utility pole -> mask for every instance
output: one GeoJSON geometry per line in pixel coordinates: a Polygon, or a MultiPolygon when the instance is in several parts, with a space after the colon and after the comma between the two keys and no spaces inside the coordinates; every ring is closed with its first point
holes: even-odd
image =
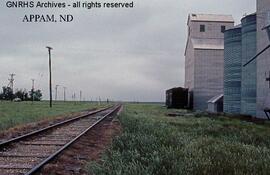
{"type": "Polygon", "coordinates": [[[51,64],[51,50],[54,49],[48,46],[46,48],[48,49],[49,57],[49,84],[50,98],[50,108],[52,108],[52,79],[51,64]]]}
{"type": "Polygon", "coordinates": [[[66,89],[68,88],[64,87],[63,86],[64,92],[64,103],[66,100],[66,89]]]}
{"type": "Polygon", "coordinates": [[[35,86],[34,88],[35,79],[31,79],[32,81],[32,105],[34,102],[34,92],[35,86]]]}
{"type": "Polygon", "coordinates": [[[13,73],[11,74],[10,75],[10,79],[8,79],[9,81],[8,87],[10,87],[12,92],[12,96],[10,100],[12,101],[14,97],[13,93],[14,95],[14,78],[15,74],[13,73]]]}
{"type": "Polygon", "coordinates": [[[80,91],[80,102],[82,102],[82,91],[80,91]]]}
{"type": "Polygon", "coordinates": [[[14,76],[17,75],[13,73],[11,74],[10,75],[10,79],[8,79],[9,81],[9,85],[8,85],[11,89],[13,94],[14,88],[14,76]]]}
{"type": "Polygon", "coordinates": [[[56,85],[55,88],[55,101],[57,101],[57,99],[58,87],[61,85],[56,85]]]}
{"type": "Polygon", "coordinates": [[[74,104],[76,104],[76,92],[75,94],[74,92],[73,97],[74,104]]]}

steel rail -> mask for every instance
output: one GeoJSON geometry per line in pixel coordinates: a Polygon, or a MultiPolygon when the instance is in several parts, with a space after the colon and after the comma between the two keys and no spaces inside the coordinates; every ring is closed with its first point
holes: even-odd
{"type": "Polygon", "coordinates": [[[39,164],[37,165],[24,175],[33,175],[35,173],[46,164],[57,156],[66,149],[80,138],[90,130],[100,123],[101,122],[106,118],[118,110],[121,106],[122,105],[117,105],[113,110],[105,115],[100,119],[93,124],[84,131],[79,135],[75,138],[69,142],[57,151],[43,161],[39,164]]]}
{"type": "Polygon", "coordinates": [[[28,137],[34,136],[43,132],[47,131],[51,129],[56,128],[61,126],[86,117],[96,114],[100,112],[102,112],[111,108],[113,108],[113,106],[109,106],[111,107],[101,109],[99,110],[93,111],[87,114],[81,115],[77,117],[60,122],[47,127],[43,128],[39,130],[34,131],[24,135],[14,138],[11,139],[0,143],[0,150],[2,146],[3,147],[4,147],[12,143],[19,141],[28,137]]]}

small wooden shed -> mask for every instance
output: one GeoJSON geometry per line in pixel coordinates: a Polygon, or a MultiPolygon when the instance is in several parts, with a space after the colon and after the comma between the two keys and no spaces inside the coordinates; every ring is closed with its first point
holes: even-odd
{"type": "Polygon", "coordinates": [[[208,101],[208,110],[206,111],[213,113],[219,113],[223,112],[223,104],[224,94],[219,94],[221,95],[218,95],[212,98],[208,101]]]}

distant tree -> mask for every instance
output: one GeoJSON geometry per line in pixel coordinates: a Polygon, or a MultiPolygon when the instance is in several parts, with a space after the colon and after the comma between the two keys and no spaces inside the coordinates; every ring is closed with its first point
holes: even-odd
{"type": "Polygon", "coordinates": [[[2,92],[0,94],[0,100],[14,100],[15,98],[19,98],[23,101],[32,101],[34,98],[34,101],[41,101],[42,99],[42,94],[41,90],[32,91],[34,90],[32,90],[28,93],[26,89],[22,90],[23,89],[17,90],[16,91],[14,95],[10,87],[3,86],[5,87],[2,87],[2,92]]]}
{"type": "Polygon", "coordinates": [[[2,100],[13,100],[14,99],[14,95],[12,89],[9,87],[4,86],[3,88],[2,86],[2,91],[1,95],[0,95],[2,100]]]}
{"type": "Polygon", "coordinates": [[[23,101],[28,101],[29,100],[29,96],[28,92],[24,89],[25,90],[20,89],[22,90],[17,90],[15,94],[14,93],[15,97],[15,98],[19,98],[23,101]]]}
{"type": "Polygon", "coordinates": [[[35,91],[31,90],[29,93],[30,95],[29,99],[30,101],[34,99],[34,101],[41,101],[42,99],[42,94],[41,90],[37,90],[35,91]]]}

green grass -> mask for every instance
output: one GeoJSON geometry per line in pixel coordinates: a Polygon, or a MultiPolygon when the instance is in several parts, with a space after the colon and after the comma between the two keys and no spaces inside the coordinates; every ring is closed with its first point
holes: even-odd
{"type": "Polygon", "coordinates": [[[97,107],[104,107],[105,105],[98,106],[97,103],[87,103],[83,102],[81,103],[77,102],[76,104],[73,102],[55,102],[52,109],[49,108],[49,103],[45,101],[46,102],[34,102],[34,104],[31,103],[33,102],[5,102],[1,101],[0,104],[0,132],[7,129],[15,126],[20,124],[24,124],[37,121],[44,119],[52,118],[58,115],[67,114],[67,113],[76,112],[97,107]]]}
{"type": "Polygon", "coordinates": [[[90,162],[87,167],[90,174],[101,175],[201,175],[223,175],[227,174],[240,175],[270,174],[270,124],[258,125],[234,119],[229,119],[225,117],[219,117],[215,118],[201,115],[195,115],[187,117],[183,116],[174,118],[166,116],[166,113],[173,111],[157,105],[126,105],[124,112],[120,115],[120,120],[123,127],[123,133],[113,141],[111,148],[106,151],[103,156],[101,161],[97,162],[90,162]]]}

